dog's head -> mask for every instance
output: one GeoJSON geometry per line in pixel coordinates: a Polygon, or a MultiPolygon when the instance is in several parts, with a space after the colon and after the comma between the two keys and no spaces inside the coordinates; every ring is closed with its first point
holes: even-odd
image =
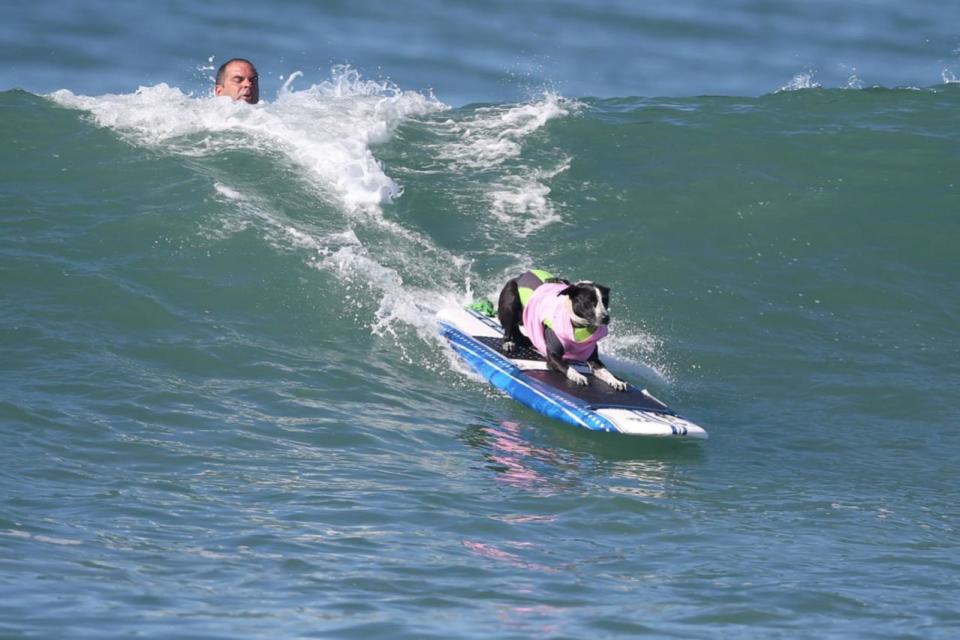
{"type": "Polygon", "coordinates": [[[570,314],[573,324],[577,326],[592,327],[609,324],[609,288],[589,281],[581,281],[564,288],[559,294],[568,298],[570,302],[570,314]]]}

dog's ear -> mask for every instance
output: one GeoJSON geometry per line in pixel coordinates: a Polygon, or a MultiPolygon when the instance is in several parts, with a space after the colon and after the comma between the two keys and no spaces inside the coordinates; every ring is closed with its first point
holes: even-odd
{"type": "Polygon", "coordinates": [[[572,297],[576,293],[577,285],[574,285],[567,283],[569,285],[562,290],[556,295],[564,295],[568,297],[572,297]]]}
{"type": "Polygon", "coordinates": [[[601,298],[604,306],[605,307],[609,308],[609,302],[610,292],[610,288],[602,285],[595,285],[599,290],[601,294],[601,298]]]}

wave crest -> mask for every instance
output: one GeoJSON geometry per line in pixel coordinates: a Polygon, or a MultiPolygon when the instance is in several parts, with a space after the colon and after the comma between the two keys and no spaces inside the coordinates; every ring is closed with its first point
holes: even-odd
{"type": "Polygon", "coordinates": [[[59,105],[89,112],[97,124],[114,130],[133,143],[187,156],[207,156],[238,149],[281,154],[307,170],[307,174],[323,191],[332,191],[349,207],[381,205],[399,196],[403,189],[385,173],[370,147],[390,140],[402,121],[448,108],[432,96],[398,89],[392,82],[363,80],[356,70],[342,65],[333,69],[330,79],[298,92],[291,88],[293,81],[302,76],[299,71],[291,75],[274,101],[250,105],[219,96],[193,97],[165,84],[138,88],[136,93],[81,97],[63,89],[48,96],[59,105]]]}

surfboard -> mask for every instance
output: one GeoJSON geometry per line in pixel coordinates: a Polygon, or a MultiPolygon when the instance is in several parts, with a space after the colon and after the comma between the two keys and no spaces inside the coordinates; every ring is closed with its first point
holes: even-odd
{"type": "Polygon", "coordinates": [[[520,349],[508,355],[501,351],[502,329],[497,319],[472,308],[449,307],[441,310],[437,316],[441,334],[447,340],[454,351],[468,366],[486,379],[490,384],[526,406],[550,418],[581,428],[639,436],[705,439],[709,436],[702,427],[682,417],[647,391],[628,384],[627,391],[616,391],[594,377],[586,363],[580,362],[571,363],[590,380],[587,386],[576,385],[559,372],[548,369],[545,359],[533,349],[520,349]]]}

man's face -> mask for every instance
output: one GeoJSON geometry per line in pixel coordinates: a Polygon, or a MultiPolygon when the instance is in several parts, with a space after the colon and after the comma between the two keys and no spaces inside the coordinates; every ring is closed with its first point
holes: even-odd
{"type": "Polygon", "coordinates": [[[242,100],[250,104],[256,104],[259,100],[259,79],[256,69],[251,65],[245,62],[232,62],[226,67],[223,79],[223,85],[215,85],[215,96],[227,95],[236,100],[242,100]]]}

